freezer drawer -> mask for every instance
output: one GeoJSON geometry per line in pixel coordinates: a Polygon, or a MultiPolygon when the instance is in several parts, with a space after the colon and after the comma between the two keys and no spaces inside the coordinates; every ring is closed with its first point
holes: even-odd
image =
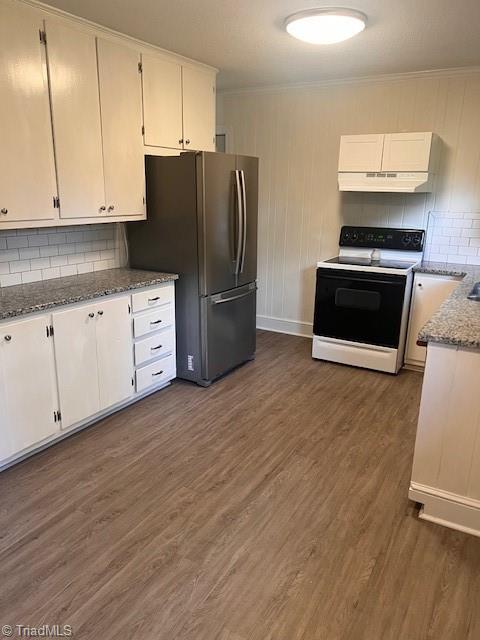
{"type": "Polygon", "coordinates": [[[238,365],[250,359],[254,356],[256,345],[256,283],[253,283],[202,299],[203,341],[203,365],[202,376],[206,381],[211,381],[238,365]]]}

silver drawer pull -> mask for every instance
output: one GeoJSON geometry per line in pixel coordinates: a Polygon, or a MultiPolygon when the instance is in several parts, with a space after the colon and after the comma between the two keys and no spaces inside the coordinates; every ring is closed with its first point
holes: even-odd
{"type": "Polygon", "coordinates": [[[165,371],[161,370],[160,371],[152,373],[152,376],[157,376],[163,374],[164,372],[165,371]]]}
{"type": "Polygon", "coordinates": [[[152,298],[150,298],[149,297],[148,302],[155,302],[159,300],[160,300],[160,296],[156,296],[152,298]]]}
{"type": "Polygon", "coordinates": [[[150,320],[150,325],[155,325],[161,323],[162,321],[160,318],[159,320],[151,321],[150,320]]]}
{"type": "Polygon", "coordinates": [[[151,351],[153,351],[161,349],[163,345],[159,344],[161,345],[154,346],[156,347],[151,347],[151,351]]]}

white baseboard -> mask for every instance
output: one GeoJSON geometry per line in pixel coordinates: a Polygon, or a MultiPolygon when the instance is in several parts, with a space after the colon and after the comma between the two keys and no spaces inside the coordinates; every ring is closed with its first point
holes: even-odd
{"type": "Polygon", "coordinates": [[[313,324],[305,322],[267,316],[263,316],[257,315],[257,319],[256,323],[257,329],[261,329],[276,332],[311,338],[313,333],[313,324]]]}

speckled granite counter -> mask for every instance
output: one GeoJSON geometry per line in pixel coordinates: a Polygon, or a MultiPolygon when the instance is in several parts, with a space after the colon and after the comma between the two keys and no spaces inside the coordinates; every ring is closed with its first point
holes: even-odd
{"type": "Polygon", "coordinates": [[[60,306],[88,300],[108,295],[158,284],[177,279],[179,275],[160,272],[138,270],[126,268],[117,268],[97,272],[48,280],[29,284],[6,287],[0,289],[0,320],[11,318],[49,309],[60,306]]]}
{"type": "Polygon", "coordinates": [[[474,283],[480,280],[480,266],[458,265],[454,264],[430,262],[423,262],[413,270],[420,273],[455,276],[462,279],[458,286],[442,305],[427,324],[421,330],[418,337],[419,341],[427,343],[433,342],[480,349],[480,302],[470,301],[467,297],[474,283]]]}

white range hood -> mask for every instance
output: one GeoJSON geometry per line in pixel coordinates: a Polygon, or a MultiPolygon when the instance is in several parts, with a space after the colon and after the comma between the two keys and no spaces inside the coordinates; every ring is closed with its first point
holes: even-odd
{"type": "Polygon", "coordinates": [[[436,165],[436,150],[438,146],[438,138],[431,132],[412,133],[352,135],[341,136],[338,173],[339,190],[344,191],[408,193],[429,192],[433,190],[436,165]]]}
{"type": "Polygon", "coordinates": [[[339,191],[389,192],[415,193],[430,192],[433,190],[433,181],[434,175],[427,172],[367,172],[363,173],[357,172],[339,172],[338,177],[339,191]]]}

